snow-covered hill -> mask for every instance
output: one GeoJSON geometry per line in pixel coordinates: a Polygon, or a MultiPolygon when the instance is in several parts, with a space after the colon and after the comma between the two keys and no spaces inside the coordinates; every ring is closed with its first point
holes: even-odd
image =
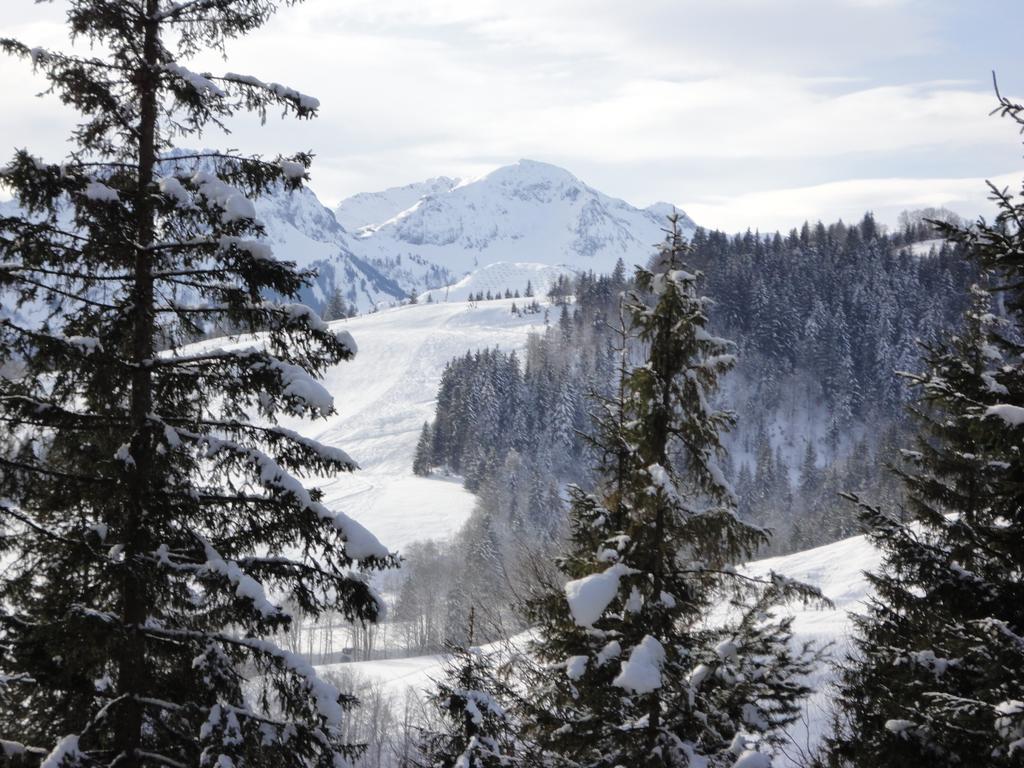
{"type": "MultiPolygon", "coordinates": [[[[620,257],[629,265],[646,260],[663,236],[662,229],[671,206],[661,203],[644,210],[599,192],[560,167],[531,160],[522,160],[475,179],[425,194],[412,205],[388,219],[362,228],[352,243],[353,250],[367,261],[402,258],[408,261],[423,261],[443,266],[459,276],[495,262],[532,262],[609,272],[620,257]]],[[[361,205],[361,200],[341,203],[340,210],[361,205]]],[[[391,201],[399,198],[390,191],[381,194],[391,201]]],[[[693,223],[686,218],[687,229],[692,231],[693,223]]],[[[410,196],[425,187],[416,185],[410,196]]]]}

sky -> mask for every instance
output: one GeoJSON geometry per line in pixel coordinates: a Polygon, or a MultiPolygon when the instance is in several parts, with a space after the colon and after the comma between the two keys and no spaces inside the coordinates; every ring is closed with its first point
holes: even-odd
{"type": "MultiPolygon", "coordinates": [[[[665,200],[679,206],[705,227],[785,231],[805,220],[857,219],[868,209],[890,224],[902,209],[944,204],[969,217],[987,211],[985,179],[1017,187],[1024,176],[1024,147],[1012,122],[989,115],[996,103],[991,80],[994,69],[1005,95],[1024,94],[1024,49],[1020,44],[1024,5],[1020,0],[408,0],[309,0],[282,11],[261,29],[229,45],[226,59],[203,53],[187,66],[212,73],[241,72],[290,85],[321,99],[320,115],[314,121],[235,119],[230,137],[209,133],[195,143],[267,153],[312,150],[316,155],[311,186],[328,206],[359,191],[374,191],[436,176],[475,176],[524,157],[564,166],[593,187],[639,206],[665,200]]],[[[4,107],[0,112],[0,151],[23,147],[50,160],[63,157],[72,116],[52,97],[36,98],[43,85],[21,61],[0,60],[4,107]]],[[[34,45],[68,49],[62,24],[65,3],[2,0],[0,34],[34,45]]]]}

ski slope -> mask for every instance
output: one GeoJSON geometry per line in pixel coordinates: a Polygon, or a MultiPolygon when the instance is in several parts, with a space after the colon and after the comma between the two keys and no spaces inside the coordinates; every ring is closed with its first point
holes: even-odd
{"type": "Polygon", "coordinates": [[[450,538],[468,517],[476,498],[462,487],[460,478],[417,477],[411,473],[414,451],[424,421],[433,420],[436,395],[445,364],[453,358],[478,349],[499,347],[507,351],[523,348],[530,330],[543,330],[541,315],[519,317],[511,315],[512,300],[497,300],[474,305],[462,302],[407,305],[333,323],[331,327],[348,329],[360,348],[354,360],[329,369],[322,383],[334,397],[337,414],[324,421],[282,420],[284,425],[318,441],[346,450],[361,467],[359,472],[315,480],[324,491],[326,506],[346,513],[370,529],[387,548],[399,551],[414,540],[450,538]]]}

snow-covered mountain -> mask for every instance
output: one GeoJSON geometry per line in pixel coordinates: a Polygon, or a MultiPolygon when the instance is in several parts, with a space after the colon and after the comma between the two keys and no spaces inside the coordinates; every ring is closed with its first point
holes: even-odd
{"type": "Polygon", "coordinates": [[[334,210],[335,217],[347,230],[354,232],[365,227],[385,222],[417,204],[424,197],[450,192],[461,180],[442,176],[398,187],[393,187],[382,191],[358,193],[342,201],[334,210]]]}
{"type": "Polygon", "coordinates": [[[358,257],[350,248],[351,236],[309,187],[294,193],[282,192],[265,196],[256,201],[257,216],[266,228],[267,236],[277,258],[293,260],[303,267],[315,267],[319,276],[302,300],[321,310],[331,293],[337,286],[347,301],[363,312],[380,305],[399,301],[408,295],[407,289],[389,275],[358,257]]]}
{"type": "MultiPolygon", "coordinates": [[[[411,296],[431,291],[434,300],[466,298],[472,290],[523,291],[530,280],[538,295],[562,272],[584,270],[610,272],[620,257],[629,266],[646,261],[663,237],[662,229],[673,206],[661,202],[643,210],[594,189],[566,170],[546,163],[522,160],[472,180],[439,177],[378,192],[360,193],[343,201],[334,212],[326,208],[309,186],[295,193],[279,191],[255,200],[259,220],[263,223],[276,257],[319,270],[315,284],[300,297],[321,312],[335,289],[361,312],[397,304],[411,296]]],[[[197,164],[193,151],[179,151],[188,158],[167,157],[167,166],[188,173],[197,164]]],[[[683,216],[688,232],[694,223],[683,216]]]]}
{"type": "MultiPolygon", "coordinates": [[[[277,259],[294,261],[302,268],[315,268],[319,274],[315,282],[300,298],[321,310],[335,287],[340,288],[347,302],[363,312],[384,303],[396,302],[408,295],[405,288],[387,275],[354,254],[350,246],[352,237],[323,204],[309,186],[294,192],[280,191],[268,193],[254,201],[258,219],[265,227],[267,239],[277,259]]],[[[165,157],[165,172],[190,173],[203,166],[205,161],[194,159],[195,151],[176,150],[165,157]]]]}
{"type": "MultiPolygon", "coordinates": [[[[529,262],[608,272],[620,257],[629,265],[646,260],[663,236],[662,230],[673,207],[662,202],[643,210],[598,191],[561,167],[530,160],[522,160],[475,179],[448,186],[449,179],[438,185],[437,180],[381,193],[379,210],[387,214],[398,203],[426,190],[411,206],[386,219],[364,225],[351,242],[352,250],[366,261],[377,265],[400,259],[414,273],[426,263],[442,266],[459,277],[496,262],[529,262]]],[[[370,212],[363,195],[340,204],[341,218],[354,221],[367,215],[357,216],[352,211],[370,212]]],[[[687,230],[692,231],[694,224],[686,217],[687,230]]]]}

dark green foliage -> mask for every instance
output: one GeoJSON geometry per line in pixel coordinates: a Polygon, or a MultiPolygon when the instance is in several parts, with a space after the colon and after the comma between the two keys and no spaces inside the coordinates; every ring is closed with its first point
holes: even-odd
{"type": "Polygon", "coordinates": [[[882,234],[869,213],[856,227],[838,223],[793,230],[787,237],[748,232],[735,236],[699,229],[695,232],[693,263],[708,273],[708,293],[716,298],[710,313],[712,321],[737,340],[742,354],[741,375],[758,383],[759,391],[753,400],[761,409],[778,399],[782,387],[794,385],[793,375],[799,373],[818,384],[807,393],[835,414],[836,429],[844,429],[854,417],[862,421],[879,416],[889,419],[905,401],[905,390],[894,385],[893,370],[911,370],[919,354],[914,339],[933,340],[945,329],[955,326],[966,307],[963,291],[974,278],[977,268],[953,245],[943,245],[930,255],[912,253],[915,240],[939,237],[933,226],[908,218],[906,228],[893,235],[882,234]]]}
{"type": "Polygon", "coordinates": [[[529,736],[543,752],[542,764],[574,766],[731,766],[752,744],[777,744],[782,727],[797,718],[800,700],[809,692],[795,677],[809,669],[808,649],[790,648],[790,621],[773,618],[772,611],[786,597],[815,598],[813,590],[772,575],[762,581],[743,577],[732,568],[755,552],[767,534],[735,516],[736,498],[718,466],[724,454],[719,435],[733,424],[733,415],[711,404],[720,376],[734,366],[731,344],[708,333],[707,300],[696,293],[700,276],[681,262],[688,251],[675,220],[652,270],[640,269],[624,303],[623,339],[633,333],[643,354],[635,366],[622,354],[619,393],[603,397],[594,444],[600,459],[600,479],[593,493],[572,490],[570,547],[558,564],[569,584],[552,583],[528,603],[538,636],[531,645],[539,663],[530,682],[529,736]],[[732,608],[720,622],[708,622],[712,609],[724,601],[732,608]],[[600,586],[608,587],[601,599],[583,600],[580,596],[600,586]]]}
{"type": "MultiPolygon", "coordinates": [[[[538,482],[582,479],[586,445],[580,433],[587,425],[586,390],[606,391],[613,374],[607,348],[610,340],[607,322],[623,286],[612,278],[582,274],[572,288],[575,299],[572,311],[563,305],[558,325],[529,337],[523,364],[518,354],[492,350],[477,351],[451,361],[442,374],[430,447],[422,456],[421,466],[436,466],[464,476],[466,487],[475,491],[500,468],[512,451],[539,476],[538,482]]],[[[548,525],[560,522],[547,516],[548,525]]]]}
{"type": "MultiPolygon", "coordinates": [[[[430,695],[430,704],[439,716],[440,728],[425,731],[420,747],[422,756],[416,763],[422,768],[503,768],[515,762],[515,739],[513,723],[505,707],[516,698],[513,691],[500,676],[497,665],[482,649],[453,644],[448,647],[449,656],[445,664],[444,675],[430,695]]],[[[469,638],[471,643],[473,633],[471,612],[469,638]]]]}
{"type": "Polygon", "coordinates": [[[432,461],[431,457],[433,440],[430,424],[425,422],[421,431],[420,437],[417,443],[414,456],[413,467],[412,467],[414,474],[421,476],[429,476],[431,468],[432,461]]]}
{"type": "MultiPolygon", "coordinates": [[[[978,270],[955,243],[912,254],[922,238],[935,238],[936,230],[916,214],[907,214],[904,228],[892,236],[881,233],[870,217],[854,228],[841,223],[805,227],[787,237],[696,231],[692,261],[704,269],[715,304],[708,308],[710,322],[737,340],[740,357],[730,390],[741,427],[727,438],[739,465],[723,467],[740,495],[739,511],[744,520],[774,531],[762,555],[816,546],[862,532],[856,513],[836,496],[842,490],[864,491],[880,502],[898,501],[903,493],[898,483],[880,468],[904,441],[907,425],[901,409],[908,392],[893,371],[914,369],[920,351],[915,339],[934,340],[944,329],[957,326],[966,304],[963,291],[978,270]],[[792,441],[815,450],[816,482],[794,484],[802,453],[780,453],[779,445],[792,441]],[[807,429],[827,416],[824,432],[816,434],[807,429]]],[[[593,458],[579,432],[587,430],[588,390],[607,394],[613,375],[608,324],[627,279],[620,263],[609,278],[582,274],[574,282],[559,280],[549,298],[561,304],[543,337],[529,340],[521,371],[522,387],[507,409],[498,399],[496,381],[509,355],[492,350],[451,362],[438,395],[437,423],[445,428],[436,434],[431,463],[464,475],[470,488],[480,488],[477,470],[492,471],[511,450],[557,482],[587,482],[593,458]],[[540,455],[542,446],[559,446],[549,456],[540,455]]]]}
{"type": "MultiPolygon", "coordinates": [[[[869,576],[876,594],[864,616],[857,619],[856,650],[843,669],[837,730],[830,742],[826,759],[831,765],[864,768],[985,765],[995,768],[1024,765],[1024,495],[1024,470],[1020,450],[1024,427],[1024,369],[1021,362],[1023,321],[1020,288],[1024,274],[1024,200],[993,189],[1000,213],[992,224],[981,219],[973,228],[943,223],[944,234],[962,244],[983,273],[961,335],[926,346],[923,372],[909,377],[919,397],[912,413],[921,430],[914,450],[906,452],[907,465],[896,469],[907,490],[908,508],[896,516],[875,505],[859,504],[873,541],[884,553],[882,566],[869,576]],[[993,315],[991,294],[1009,310],[1005,320],[993,315]]],[[[1021,123],[1021,106],[1002,100],[1002,110],[1021,123]]]]}
{"type": "Polygon", "coordinates": [[[0,378],[0,420],[11,444],[0,453],[0,678],[0,739],[31,764],[51,753],[61,766],[333,766],[358,750],[341,739],[341,720],[352,701],[320,683],[311,667],[264,639],[292,623],[285,602],[312,616],[335,610],[353,620],[375,621],[380,607],[364,572],[390,564],[392,558],[363,528],[321,505],[321,492],[304,487],[295,474],[327,475],[356,468],[349,456],[275,425],[279,416],[324,417],[334,408],[315,377],[356,354],[353,339],[330,328],[305,306],[264,300],[267,295],[294,297],[310,277],[271,255],[249,198],[276,188],[299,189],[312,159],[307,152],[267,160],[234,154],[174,152],[174,144],[243,111],[279,109],[301,118],[314,116],[318,102],[293,90],[239,75],[197,75],[182,68],[180,61],[258,28],[279,5],[268,0],[129,1],[71,0],[67,16],[70,31],[108,53],[104,58],[81,58],[1,40],[5,52],[30,60],[62,100],[83,114],[69,158],[50,164],[19,150],[0,176],[27,215],[0,219],[0,295],[6,311],[0,320],[0,367],[17,373],[0,378]],[[178,348],[215,325],[263,332],[240,343],[178,348]],[[258,697],[246,680],[260,679],[258,697]]]}

